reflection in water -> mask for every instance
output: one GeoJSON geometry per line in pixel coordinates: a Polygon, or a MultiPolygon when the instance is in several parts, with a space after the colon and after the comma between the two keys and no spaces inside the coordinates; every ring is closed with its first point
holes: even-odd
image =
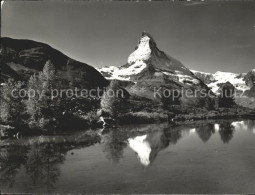
{"type": "Polygon", "coordinates": [[[155,160],[157,155],[160,151],[164,149],[170,144],[171,138],[168,138],[166,132],[166,131],[160,131],[156,132],[152,132],[148,134],[146,139],[149,144],[150,144],[151,150],[149,157],[149,160],[151,164],[154,160],[155,160]]]}
{"type": "Polygon", "coordinates": [[[15,183],[15,178],[18,172],[24,167],[26,173],[31,182],[30,186],[40,186],[40,188],[46,188],[46,191],[49,192],[53,189],[56,182],[57,182],[60,175],[61,174],[59,166],[64,162],[67,151],[75,148],[88,146],[98,142],[98,137],[93,135],[93,140],[87,139],[90,138],[83,133],[78,135],[73,135],[66,138],[62,136],[52,137],[40,137],[28,139],[20,140],[11,140],[9,141],[9,145],[5,146],[0,146],[0,184],[7,188],[12,188],[15,183]]]}
{"type": "Polygon", "coordinates": [[[151,164],[154,160],[159,152],[165,148],[169,146],[169,144],[176,144],[180,138],[188,134],[192,134],[196,132],[200,139],[205,143],[208,141],[215,132],[219,132],[221,139],[224,144],[230,142],[234,135],[235,129],[241,129],[243,130],[248,129],[253,130],[255,127],[255,121],[249,121],[231,122],[226,121],[222,121],[218,124],[219,123],[207,123],[196,126],[196,128],[188,129],[181,127],[177,127],[170,129],[166,127],[162,130],[158,131],[154,131],[147,134],[137,136],[133,138],[129,138],[128,141],[129,147],[136,152],[140,161],[141,165],[147,166],[151,164]]]}
{"type": "Polygon", "coordinates": [[[126,136],[122,134],[124,133],[122,132],[114,131],[112,131],[107,134],[108,135],[104,135],[103,140],[103,145],[104,151],[106,154],[106,158],[111,160],[115,163],[118,163],[121,157],[122,158],[123,156],[123,151],[124,149],[127,145],[126,140],[126,136]]]}
{"type": "Polygon", "coordinates": [[[214,129],[217,133],[218,132],[220,128],[219,126],[220,125],[216,123],[215,125],[214,123],[214,129]]]}
{"type": "Polygon", "coordinates": [[[233,125],[229,122],[224,122],[220,124],[219,127],[219,132],[221,139],[223,142],[224,143],[229,143],[229,142],[233,137],[235,129],[233,125]]]}
{"type": "Polygon", "coordinates": [[[49,143],[45,144],[41,145],[35,144],[31,149],[28,154],[28,159],[25,165],[26,171],[31,180],[33,184],[34,185],[39,184],[46,187],[46,188],[49,193],[49,190],[54,188],[54,185],[57,181],[60,174],[59,164],[63,163],[64,159],[65,161],[66,150],[61,147],[60,145],[56,145],[49,143]]]}
{"type": "Polygon", "coordinates": [[[207,123],[207,124],[200,126],[197,128],[196,127],[196,131],[198,135],[203,142],[207,142],[215,132],[214,125],[214,124],[207,123]]]}
{"type": "Polygon", "coordinates": [[[255,134],[255,120],[249,120],[251,121],[246,121],[248,129],[248,130],[252,131],[253,134],[255,134]]]}
{"type": "Polygon", "coordinates": [[[151,149],[150,145],[146,139],[147,137],[147,135],[142,135],[144,136],[138,136],[134,138],[131,138],[127,141],[129,141],[129,145],[137,154],[140,159],[141,164],[148,166],[150,163],[149,156],[150,158],[151,149]]]}
{"type": "MultiPolygon", "coordinates": [[[[202,122],[188,127],[181,126],[175,127],[170,127],[166,124],[130,127],[125,127],[113,130],[108,133],[99,136],[96,132],[92,132],[92,135],[88,137],[84,132],[67,136],[46,136],[34,138],[24,138],[20,140],[9,140],[0,142],[0,184],[6,189],[15,188],[15,184],[18,179],[17,175],[21,172],[25,173],[26,182],[29,182],[28,186],[39,188],[44,192],[52,192],[61,177],[61,166],[67,158],[67,152],[73,149],[80,148],[86,149],[86,147],[94,144],[100,142],[102,148],[106,158],[116,163],[120,163],[121,157],[122,159],[128,145],[137,155],[142,166],[147,166],[159,163],[153,163],[162,150],[173,145],[177,144],[179,140],[186,136],[194,136],[199,137],[205,144],[209,141],[215,134],[219,133],[221,139],[224,144],[229,143],[232,139],[235,132],[246,130],[246,133],[254,133],[255,129],[255,121],[248,120],[248,121],[231,122],[225,121],[217,121],[217,123],[202,122]]],[[[237,132],[235,136],[239,136],[237,132]]]]}
{"type": "Polygon", "coordinates": [[[21,146],[11,146],[5,151],[1,149],[1,184],[5,186],[12,187],[15,182],[15,178],[19,170],[24,165],[27,174],[31,181],[33,186],[35,185],[39,185],[43,188],[45,186],[47,191],[53,188],[60,174],[60,171],[58,165],[65,160],[64,156],[67,150],[62,150],[59,145],[49,144],[41,144],[39,145],[33,145],[29,147],[20,145],[21,146]]]}
{"type": "Polygon", "coordinates": [[[0,184],[3,186],[9,187],[9,188],[13,187],[13,186],[15,182],[15,178],[18,172],[22,165],[26,163],[27,159],[27,155],[26,155],[29,149],[29,147],[21,147],[16,145],[16,146],[0,148],[0,184]]]}
{"type": "Polygon", "coordinates": [[[153,162],[159,152],[169,146],[170,142],[172,144],[176,144],[179,139],[181,138],[182,134],[182,132],[178,130],[165,128],[166,129],[164,129],[160,131],[154,131],[147,134],[141,136],[137,136],[133,138],[128,138],[129,147],[134,150],[137,154],[140,161],[142,165],[147,166],[153,162]]]}
{"type": "Polygon", "coordinates": [[[246,125],[247,123],[248,130],[253,131],[251,132],[255,134],[255,120],[248,120],[250,121],[245,121],[246,125]]]}
{"type": "Polygon", "coordinates": [[[246,121],[239,121],[230,123],[236,128],[234,129],[247,130],[248,130],[255,134],[255,121],[253,120],[248,120],[246,121]]]}
{"type": "Polygon", "coordinates": [[[243,130],[248,130],[248,124],[246,122],[242,121],[235,121],[237,122],[232,122],[231,125],[236,129],[240,129],[241,128],[243,130]]]}

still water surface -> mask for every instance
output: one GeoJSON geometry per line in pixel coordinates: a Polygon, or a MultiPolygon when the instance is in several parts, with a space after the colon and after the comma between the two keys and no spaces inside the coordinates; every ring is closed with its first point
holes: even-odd
{"type": "Polygon", "coordinates": [[[127,126],[112,130],[106,133],[91,132],[89,137],[85,132],[76,132],[72,135],[47,136],[23,138],[19,140],[6,140],[0,142],[0,180],[2,192],[37,193],[43,192],[72,193],[255,193],[255,121],[249,120],[247,121],[205,121],[195,125],[172,127],[164,124],[127,126]]]}

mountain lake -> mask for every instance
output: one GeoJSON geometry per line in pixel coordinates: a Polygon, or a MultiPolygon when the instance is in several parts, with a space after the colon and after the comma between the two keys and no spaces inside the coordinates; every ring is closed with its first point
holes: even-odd
{"type": "Polygon", "coordinates": [[[130,125],[108,130],[71,131],[61,135],[32,137],[25,137],[17,139],[0,140],[0,174],[1,192],[6,193],[101,193],[112,193],[116,194],[125,193],[231,193],[255,193],[255,120],[234,121],[228,120],[220,120],[216,121],[202,121],[189,125],[170,126],[166,124],[130,125]]]}

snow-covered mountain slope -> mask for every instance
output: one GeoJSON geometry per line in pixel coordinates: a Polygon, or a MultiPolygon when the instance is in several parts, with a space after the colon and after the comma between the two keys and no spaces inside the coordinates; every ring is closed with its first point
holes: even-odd
{"type": "Polygon", "coordinates": [[[245,84],[244,77],[243,79],[242,75],[233,73],[225,72],[221,72],[219,71],[212,75],[214,76],[215,82],[209,84],[208,86],[215,92],[217,92],[218,89],[217,89],[220,83],[225,83],[229,81],[232,85],[234,85],[237,90],[244,91],[249,90],[249,87],[245,84]]]}
{"type": "Polygon", "coordinates": [[[230,82],[237,90],[243,92],[250,89],[250,87],[246,84],[246,80],[245,79],[246,73],[236,74],[237,73],[225,72],[217,71],[217,72],[213,74],[209,73],[199,72],[200,71],[191,70],[194,74],[210,87],[214,93],[218,93],[219,88],[222,83],[230,82]]]}
{"type": "Polygon", "coordinates": [[[148,36],[145,36],[141,37],[140,41],[136,50],[132,53],[130,55],[128,58],[128,64],[134,64],[138,62],[145,61],[149,59],[152,51],[150,48],[150,37],[148,36]]]}
{"type": "Polygon", "coordinates": [[[104,67],[99,69],[97,69],[106,79],[111,80],[115,79],[120,80],[131,80],[130,77],[131,76],[136,75],[142,71],[146,66],[146,64],[142,62],[138,63],[135,63],[132,65],[126,68],[117,67],[113,66],[104,67]]]}
{"type": "Polygon", "coordinates": [[[255,82],[255,70],[251,70],[248,74],[244,73],[239,74],[228,72],[221,72],[219,71],[213,74],[193,70],[191,71],[180,62],[172,57],[167,55],[162,51],[158,49],[157,44],[149,33],[143,33],[134,52],[132,52],[129,56],[126,64],[120,67],[110,66],[97,69],[106,79],[111,80],[113,79],[120,80],[124,82],[128,81],[134,85],[127,90],[132,93],[132,91],[142,91],[139,89],[145,89],[144,93],[145,97],[150,98],[151,94],[151,88],[164,86],[162,87],[169,89],[204,89],[209,90],[210,87],[214,93],[218,95],[220,86],[224,83],[229,82],[236,88],[238,92],[243,92],[251,89],[255,82]]]}
{"type": "Polygon", "coordinates": [[[111,66],[109,67],[105,67],[98,69],[107,79],[129,80],[131,80],[130,76],[133,76],[138,74],[142,72],[147,66],[146,61],[150,58],[152,51],[150,48],[150,37],[148,36],[142,36],[139,42],[136,50],[133,53],[132,52],[128,58],[127,63],[126,65],[118,67],[111,66]]]}
{"type": "Polygon", "coordinates": [[[165,54],[163,51],[159,50],[154,40],[150,34],[144,32],[139,40],[138,44],[134,52],[132,52],[129,56],[126,64],[122,66],[118,67],[110,66],[97,69],[106,79],[110,80],[114,79],[128,81],[132,81],[136,84],[138,81],[151,80],[149,81],[155,80],[159,81],[160,79],[163,83],[168,80],[173,83],[180,87],[189,88],[192,86],[195,87],[206,87],[203,82],[199,79],[187,68],[180,62],[172,57],[165,54]]]}

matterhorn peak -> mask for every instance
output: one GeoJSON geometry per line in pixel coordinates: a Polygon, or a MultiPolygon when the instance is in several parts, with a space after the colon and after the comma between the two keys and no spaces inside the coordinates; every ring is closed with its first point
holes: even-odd
{"type": "Polygon", "coordinates": [[[150,43],[149,41],[151,49],[155,48],[156,47],[156,43],[151,35],[152,34],[147,33],[149,32],[143,31],[142,36],[141,35],[140,39],[144,37],[149,37],[150,39],[150,43]]]}
{"type": "Polygon", "coordinates": [[[153,38],[149,33],[144,31],[139,39],[138,43],[135,49],[129,56],[126,64],[122,66],[118,67],[101,68],[99,71],[104,74],[108,74],[107,78],[125,80],[132,80],[136,79],[142,75],[144,75],[141,78],[146,76],[151,77],[161,77],[159,76],[173,78],[174,76],[177,77],[180,75],[186,75],[185,79],[181,77],[180,81],[188,79],[193,80],[193,75],[182,63],[170,56],[166,55],[163,51],[159,50],[153,38]]]}
{"type": "Polygon", "coordinates": [[[133,53],[132,52],[128,58],[128,64],[130,64],[130,65],[140,61],[140,62],[144,62],[148,60],[150,58],[153,48],[157,47],[156,46],[156,44],[154,40],[150,34],[144,31],[142,34],[142,35],[139,40],[138,44],[135,51],[133,53]]]}

